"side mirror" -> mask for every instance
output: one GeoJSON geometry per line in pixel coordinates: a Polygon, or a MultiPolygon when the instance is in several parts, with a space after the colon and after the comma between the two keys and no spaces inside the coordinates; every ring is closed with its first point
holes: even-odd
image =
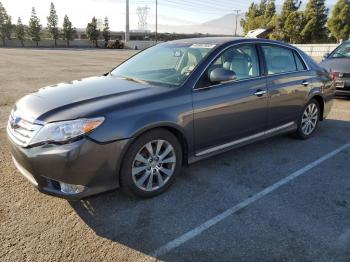
{"type": "Polygon", "coordinates": [[[236,80],[236,74],[232,71],[222,68],[217,68],[213,70],[210,73],[209,77],[210,81],[215,83],[216,82],[220,83],[224,82],[228,82],[236,80]]]}

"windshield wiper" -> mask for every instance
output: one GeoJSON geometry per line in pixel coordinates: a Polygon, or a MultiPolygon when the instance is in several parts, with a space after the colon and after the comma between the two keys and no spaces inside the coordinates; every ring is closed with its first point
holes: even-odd
{"type": "Polygon", "coordinates": [[[134,82],[144,84],[149,84],[149,82],[147,82],[147,81],[132,77],[118,77],[125,80],[134,82]]]}

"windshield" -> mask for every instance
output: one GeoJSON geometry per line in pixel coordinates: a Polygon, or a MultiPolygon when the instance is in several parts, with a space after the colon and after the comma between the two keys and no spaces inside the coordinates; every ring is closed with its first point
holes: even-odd
{"type": "Polygon", "coordinates": [[[350,42],[346,42],[348,43],[345,43],[340,46],[331,54],[330,58],[350,58],[350,42]]]}
{"type": "Polygon", "coordinates": [[[111,74],[117,77],[123,78],[130,81],[134,81],[142,83],[145,82],[157,85],[178,86],[182,85],[195,68],[212,49],[216,45],[189,44],[165,43],[167,44],[162,44],[149,48],[133,57],[112,71],[111,74]]]}

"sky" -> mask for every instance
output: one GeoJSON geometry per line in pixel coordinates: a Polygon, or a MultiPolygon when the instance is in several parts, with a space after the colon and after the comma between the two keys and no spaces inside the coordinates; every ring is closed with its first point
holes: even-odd
{"type": "MultiPolygon", "coordinates": [[[[111,29],[115,31],[123,31],[125,27],[125,0],[0,0],[10,16],[12,16],[12,22],[16,23],[19,16],[24,24],[28,24],[32,7],[34,6],[43,26],[46,26],[49,10],[50,2],[54,2],[59,18],[59,24],[62,25],[64,14],[68,15],[75,28],[85,28],[88,22],[95,16],[102,20],[106,15],[109,19],[111,29]]],[[[240,10],[242,13],[246,11],[252,1],[246,0],[218,0],[214,1],[206,0],[158,0],[158,23],[166,25],[193,25],[202,23],[222,16],[233,12],[232,10],[240,10]]],[[[155,19],[155,4],[156,0],[130,0],[130,25],[131,29],[138,29],[138,16],[136,12],[137,7],[149,6],[148,25],[148,29],[154,31],[155,19]]],[[[333,5],[337,0],[326,0],[327,5],[333,5]]],[[[283,0],[277,0],[275,4],[282,4],[283,0]]]]}

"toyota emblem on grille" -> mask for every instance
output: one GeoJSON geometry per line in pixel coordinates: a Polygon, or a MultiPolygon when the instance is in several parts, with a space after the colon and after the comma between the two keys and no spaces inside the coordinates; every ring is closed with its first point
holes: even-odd
{"type": "Polygon", "coordinates": [[[21,120],[21,118],[17,116],[15,116],[12,120],[11,118],[10,125],[12,129],[15,129],[19,127],[19,125],[18,125],[21,120]]]}

